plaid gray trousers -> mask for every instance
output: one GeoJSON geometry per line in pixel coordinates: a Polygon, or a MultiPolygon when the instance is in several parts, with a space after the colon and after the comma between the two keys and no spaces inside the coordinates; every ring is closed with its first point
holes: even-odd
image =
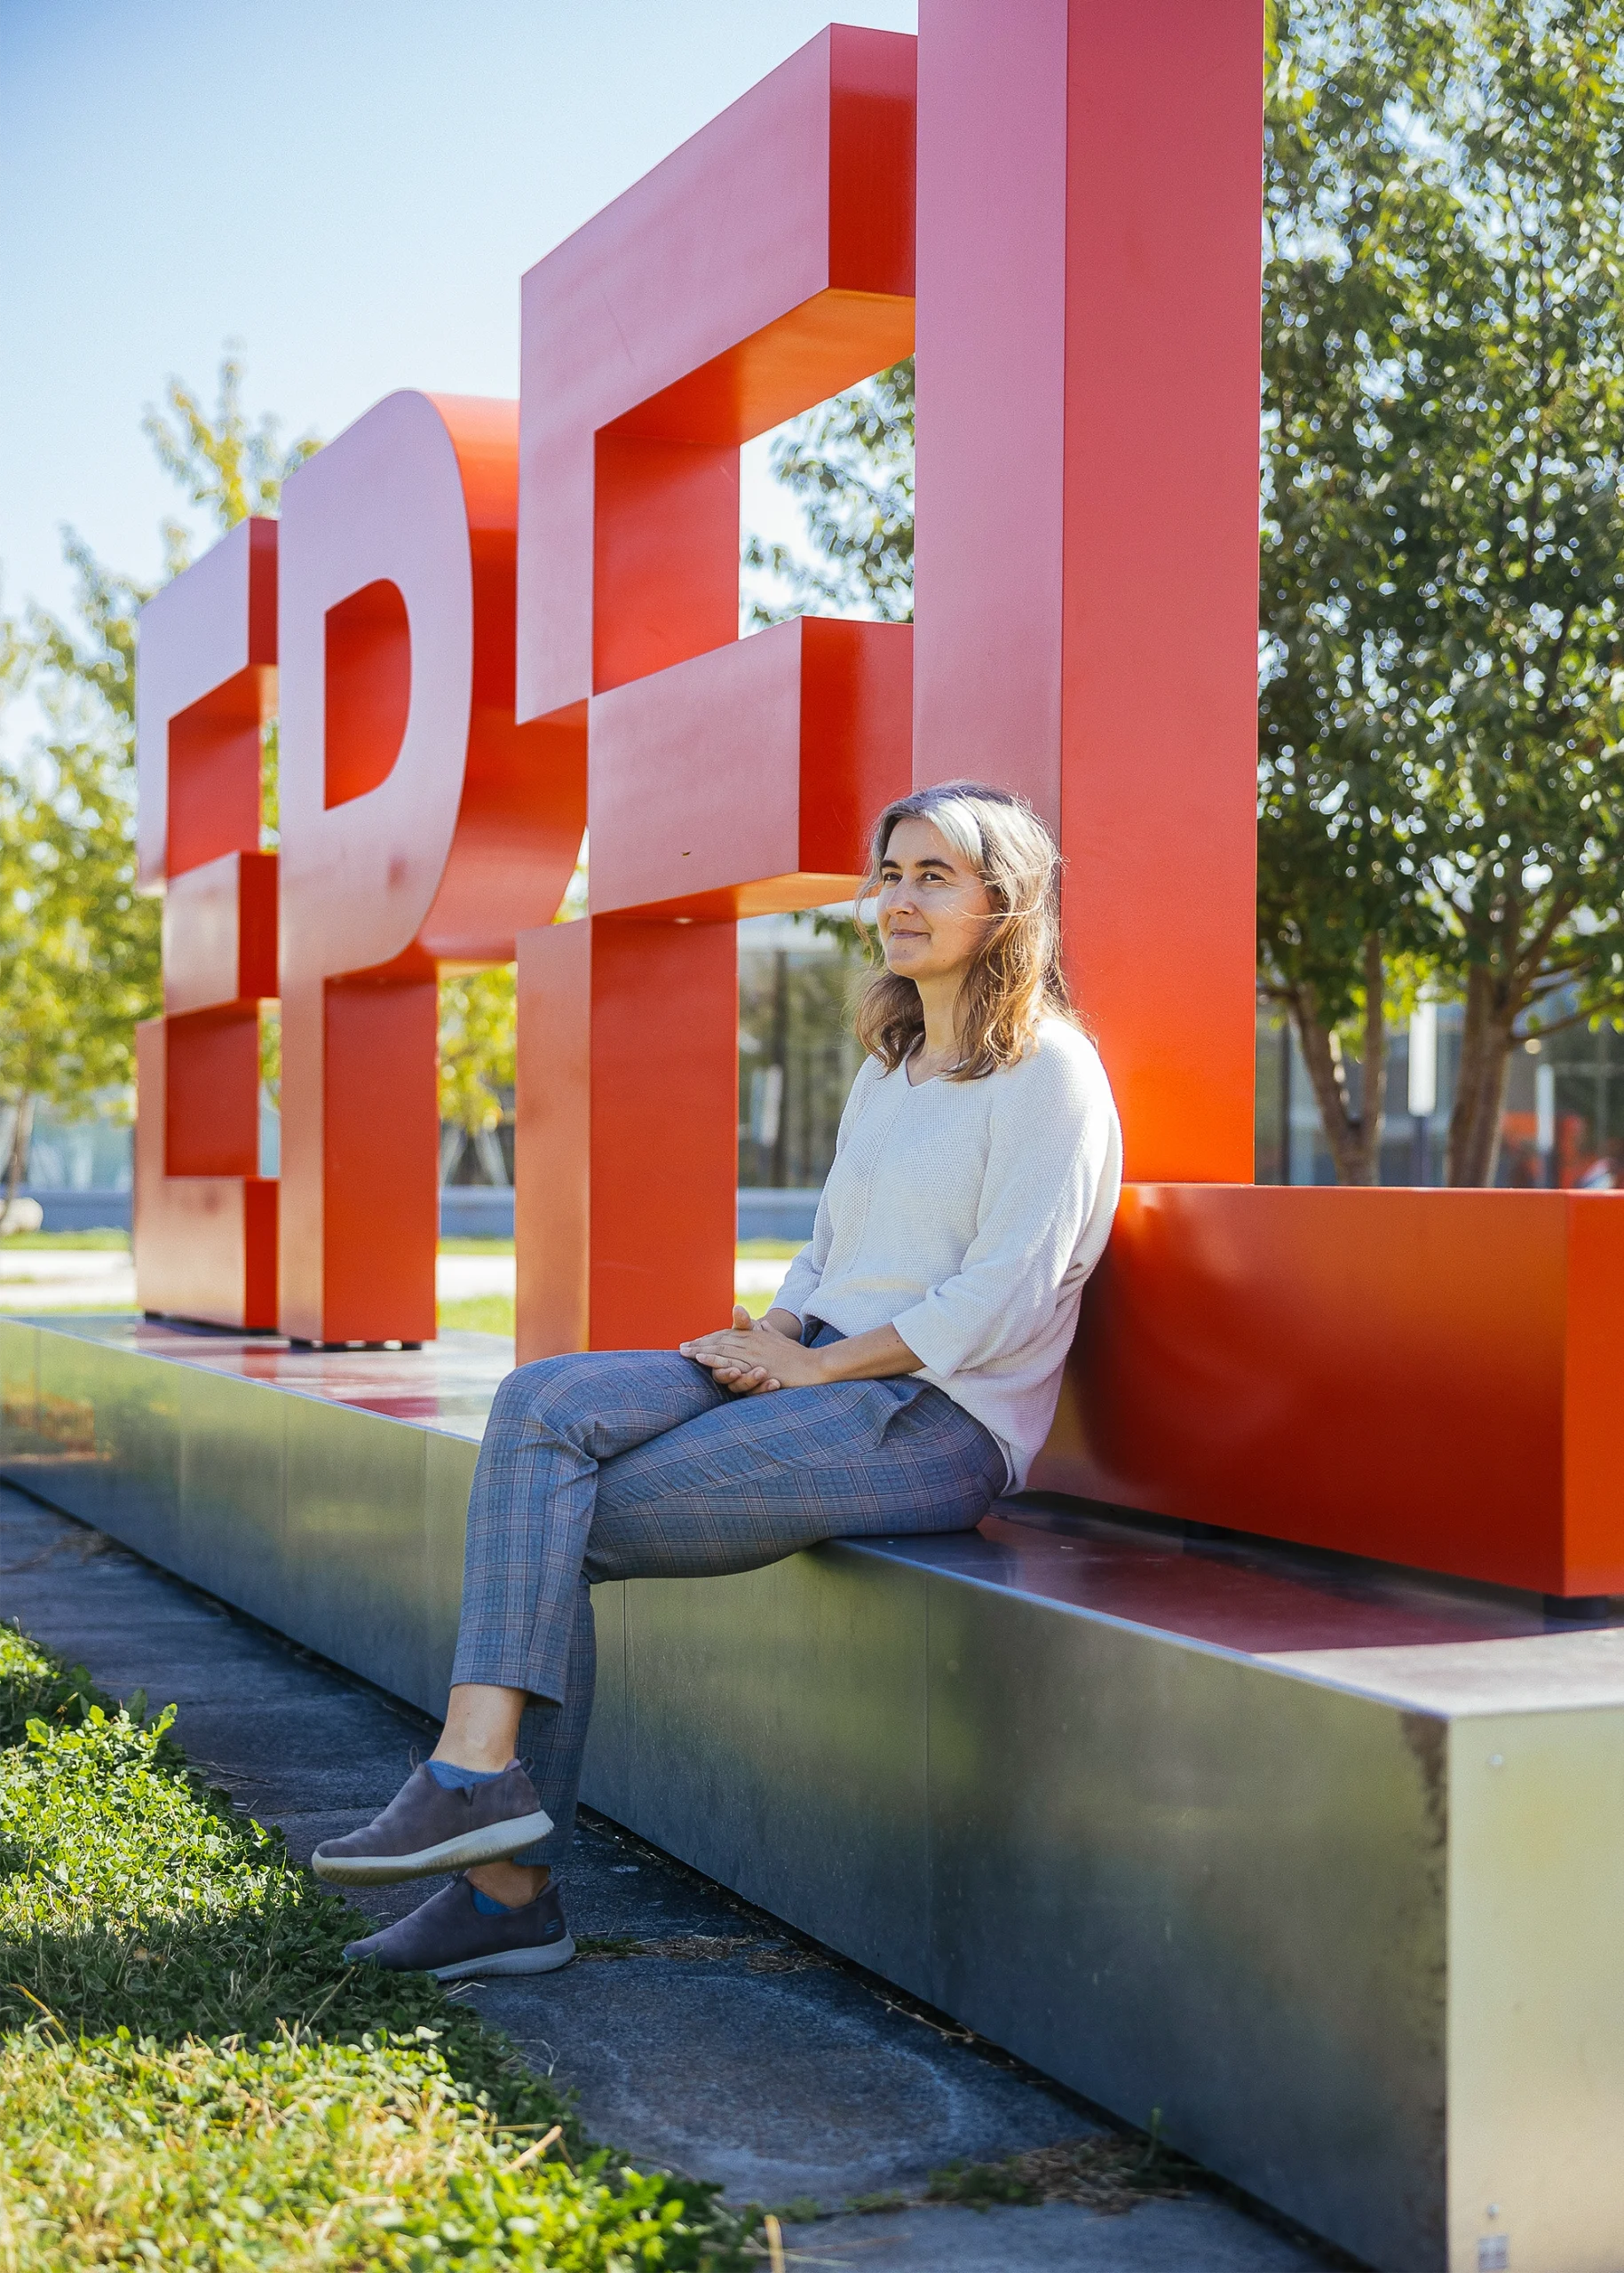
{"type": "MultiPolygon", "coordinates": [[[[733,1398],[695,1363],[671,1351],[580,1352],[533,1363],[509,1374],[497,1393],[479,1459],[469,1509],[462,1617],[451,1681],[525,1690],[533,1699],[519,1741],[555,1830],[518,1860],[558,1863],[569,1846],[596,1674],[590,1583],[636,1577],[697,1577],[750,1571],[832,1537],[955,1531],[974,1525],[1006,1484],[1005,1457],[989,1432],[938,1389],[907,1375],[733,1398]]],[[[826,1326],[812,1335],[813,1345],[840,1338],[826,1326]]]]}

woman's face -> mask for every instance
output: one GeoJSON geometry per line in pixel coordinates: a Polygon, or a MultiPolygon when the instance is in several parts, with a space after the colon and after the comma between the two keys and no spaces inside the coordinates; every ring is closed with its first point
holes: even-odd
{"type": "Polygon", "coordinates": [[[877,926],[887,967],[893,974],[918,981],[961,978],[985,939],[994,905],[980,877],[928,818],[907,816],[892,827],[882,867],[882,883],[877,901],[877,926]]]}

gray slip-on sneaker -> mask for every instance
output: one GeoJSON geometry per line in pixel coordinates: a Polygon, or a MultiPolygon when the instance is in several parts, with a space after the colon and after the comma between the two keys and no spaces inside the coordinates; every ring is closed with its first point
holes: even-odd
{"type": "Polygon", "coordinates": [[[553,1880],[527,1905],[491,1916],[477,1909],[470,1881],[461,1876],[449,1887],[440,1890],[409,1915],[381,1931],[345,1946],[343,1957],[351,1963],[371,1962],[385,1969],[429,1971],[443,1981],[479,1974],[548,1973],[566,1965],[576,1952],[565,1921],[558,1883],[553,1880]]]}
{"type": "Polygon", "coordinates": [[[525,1769],[515,1760],[495,1778],[469,1788],[445,1788],[433,1778],[426,1763],[419,1765],[388,1807],[369,1826],[316,1848],[311,1867],[322,1880],[347,1886],[387,1884],[510,1858],[554,1828],[525,1769]]]}

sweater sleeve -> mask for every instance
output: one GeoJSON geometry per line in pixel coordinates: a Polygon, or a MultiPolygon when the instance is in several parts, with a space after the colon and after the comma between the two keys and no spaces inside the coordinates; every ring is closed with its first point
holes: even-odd
{"type": "MultiPolygon", "coordinates": [[[[789,1269],[772,1307],[785,1310],[804,1320],[807,1304],[819,1286],[829,1255],[833,1236],[833,1218],[829,1191],[832,1172],[819,1197],[812,1239],[791,1262],[789,1269]]],[[[869,1079],[872,1061],[865,1060],[852,1084],[837,1128],[835,1158],[838,1161],[860,1109],[861,1095],[869,1079]]]]}
{"type": "Polygon", "coordinates": [[[781,1287],[769,1307],[788,1311],[804,1320],[808,1302],[821,1279],[822,1263],[819,1259],[820,1247],[827,1259],[828,1239],[823,1221],[825,1203],[820,1194],[812,1239],[801,1249],[791,1263],[781,1287]]]}
{"type": "Polygon", "coordinates": [[[988,1146],[975,1234],[958,1271],[893,1319],[894,1329],[927,1369],[942,1378],[990,1364],[1023,1347],[1047,1327],[1108,1180],[1114,1138],[1114,1114],[1104,1078],[1090,1053],[1062,1048],[1045,1051],[1025,1065],[997,1100],[989,1119],[988,1146]]]}

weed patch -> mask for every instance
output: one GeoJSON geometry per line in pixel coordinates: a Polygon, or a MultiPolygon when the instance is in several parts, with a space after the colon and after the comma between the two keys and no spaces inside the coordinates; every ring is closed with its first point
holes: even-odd
{"type": "Polygon", "coordinates": [[[926,2199],[986,2209],[998,2204],[1076,2203],[1102,2214],[1121,2214],[1146,2198],[1179,2198],[1188,2194],[1194,2166],[1161,2143],[1155,2127],[1148,2140],[1135,2140],[1104,2133],[1030,2150],[992,2164],[954,2163],[933,2174],[926,2199]]]}

